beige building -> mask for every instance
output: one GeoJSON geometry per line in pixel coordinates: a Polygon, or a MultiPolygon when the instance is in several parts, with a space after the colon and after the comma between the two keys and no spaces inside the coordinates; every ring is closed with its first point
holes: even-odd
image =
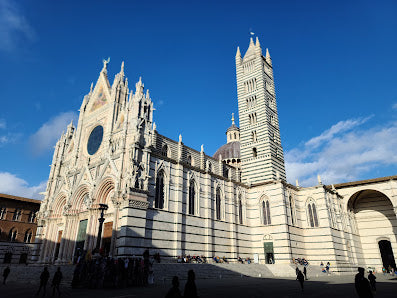
{"type": "Polygon", "coordinates": [[[100,246],[107,255],[121,257],[139,255],[147,248],[161,254],[163,258],[174,258],[183,254],[227,257],[234,260],[239,256],[252,258],[261,263],[289,263],[293,258],[304,257],[314,264],[330,261],[334,270],[347,271],[356,264],[374,267],[395,266],[394,256],[397,252],[396,232],[397,228],[397,176],[348,183],[331,186],[323,185],[320,178],[317,186],[304,188],[287,184],[279,126],[272,62],[268,49],[263,55],[259,40],[251,40],[244,57],[237,49],[236,60],[237,87],[240,129],[235,125],[233,116],[232,126],[226,131],[227,143],[218,150],[213,157],[207,155],[202,146],[200,152],[185,145],[181,137],[176,141],[159,134],[153,119],[153,102],[141,79],[136,83],[134,91],[130,90],[124,74],[124,63],[111,84],[108,79],[106,60],[95,85],[83,99],[77,128],[71,123],[56,145],[45,197],[39,213],[38,241],[41,245],[38,262],[72,262],[81,251],[95,249],[99,227],[99,204],[107,204],[100,246]]]}

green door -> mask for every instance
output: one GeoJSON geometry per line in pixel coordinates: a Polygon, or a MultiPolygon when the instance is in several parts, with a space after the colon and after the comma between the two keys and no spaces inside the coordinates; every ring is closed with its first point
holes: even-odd
{"type": "Polygon", "coordinates": [[[274,255],[273,246],[273,242],[264,242],[264,250],[265,260],[266,264],[274,264],[274,255]]]}
{"type": "Polygon", "coordinates": [[[76,262],[79,256],[82,255],[84,247],[85,240],[86,236],[86,232],[88,220],[87,219],[85,220],[81,220],[79,224],[78,232],[76,240],[76,243],[74,257],[74,261],[76,262]]]}

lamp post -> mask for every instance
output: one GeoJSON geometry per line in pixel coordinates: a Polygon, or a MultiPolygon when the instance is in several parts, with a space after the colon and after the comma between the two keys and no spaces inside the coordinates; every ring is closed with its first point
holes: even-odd
{"type": "Polygon", "coordinates": [[[108,205],[104,204],[98,204],[100,205],[99,209],[101,212],[99,220],[99,225],[97,241],[96,246],[96,251],[99,253],[101,239],[103,223],[105,219],[104,216],[104,211],[108,209],[108,205]]]}

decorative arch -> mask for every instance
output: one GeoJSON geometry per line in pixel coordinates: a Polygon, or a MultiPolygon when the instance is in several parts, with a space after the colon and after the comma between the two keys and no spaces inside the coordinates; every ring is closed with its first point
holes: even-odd
{"type": "Polygon", "coordinates": [[[308,198],[306,202],[307,221],[309,226],[312,227],[318,227],[319,225],[317,208],[315,200],[312,198],[308,198]]]}
{"type": "Polygon", "coordinates": [[[155,200],[155,202],[154,207],[160,209],[164,209],[166,198],[166,177],[164,169],[160,168],[156,173],[155,200]]]}
{"type": "Polygon", "coordinates": [[[105,204],[107,203],[110,192],[114,190],[115,188],[115,184],[113,178],[109,177],[105,177],[101,182],[97,188],[93,199],[96,204],[105,204]]]}
{"type": "Polygon", "coordinates": [[[8,241],[12,242],[16,241],[16,240],[18,233],[17,229],[14,227],[13,227],[9,230],[8,237],[8,241]]]}
{"type": "Polygon", "coordinates": [[[31,243],[32,239],[33,233],[31,229],[27,229],[29,230],[26,230],[24,237],[24,243],[31,243]]]}
{"type": "Polygon", "coordinates": [[[63,212],[63,209],[66,204],[67,198],[66,194],[62,193],[60,193],[56,198],[53,203],[51,207],[52,211],[52,216],[55,217],[61,217],[63,212]]]}
{"type": "Polygon", "coordinates": [[[87,195],[89,198],[90,189],[89,185],[85,184],[83,184],[78,187],[71,200],[72,209],[78,212],[82,211],[84,206],[83,205],[84,202],[88,203],[88,200],[87,195]]]}
{"type": "Polygon", "coordinates": [[[164,144],[162,147],[161,151],[161,155],[165,157],[170,157],[169,154],[169,150],[167,144],[164,144]]]}

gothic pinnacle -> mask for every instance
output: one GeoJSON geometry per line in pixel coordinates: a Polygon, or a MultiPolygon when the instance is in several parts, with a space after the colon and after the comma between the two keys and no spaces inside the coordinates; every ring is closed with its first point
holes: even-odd
{"type": "Polygon", "coordinates": [[[239,47],[239,45],[237,48],[236,57],[240,57],[241,59],[241,53],[239,47]]]}
{"type": "Polygon", "coordinates": [[[258,37],[256,37],[256,46],[259,47],[260,47],[260,43],[258,37]]]}
{"type": "Polygon", "coordinates": [[[250,37],[250,46],[251,44],[254,45],[253,39],[254,38],[250,37]]]}

